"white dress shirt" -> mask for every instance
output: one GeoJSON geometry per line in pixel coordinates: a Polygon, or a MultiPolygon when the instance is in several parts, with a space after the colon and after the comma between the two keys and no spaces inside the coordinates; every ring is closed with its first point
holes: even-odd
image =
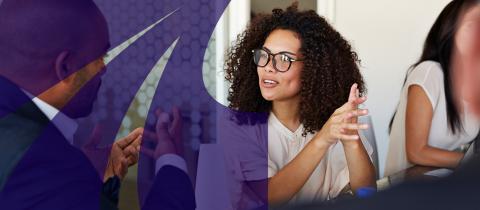
{"type": "MultiPolygon", "coordinates": [[[[47,117],[57,128],[70,144],[73,145],[74,135],[78,127],[78,124],[72,119],[61,112],[56,108],[45,102],[37,97],[36,97],[32,99],[34,103],[47,117]]],[[[30,96],[31,94],[26,93],[30,96]]]]}
{"type": "MultiPolygon", "coordinates": [[[[72,119],[54,107],[37,97],[33,97],[32,101],[47,117],[57,128],[71,145],[73,145],[74,135],[79,125],[72,119]]],[[[166,154],[161,156],[156,160],[155,169],[156,174],[162,167],[169,165],[176,167],[180,169],[186,173],[188,173],[187,166],[185,160],[181,157],[175,154],[166,154]]],[[[31,97],[33,96],[25,91],[24,92],[31,97]]]]}

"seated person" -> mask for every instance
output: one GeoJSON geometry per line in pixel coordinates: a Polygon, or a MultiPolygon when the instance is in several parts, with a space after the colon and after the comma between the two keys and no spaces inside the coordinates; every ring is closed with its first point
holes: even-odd
{"type": "Polygon", "coordinates": [[[473,26],[478,24],[475,19],[480,13],[480,4],[476,1],[452,1],[441,13],[428,34],[423,53],[420,59],[408,73],[401,94],[401,99],[396,112],[392,120],[390,134],[390,141],[385,170],[385,177],[414,165],[419,165],[446,168],[455,168],[463,157],[463,153],[456,150],[462,145],[469,143],[477,136],[480,126],[480,122],[474,118],[469,107],[465,105],[465,98],[457,83],[462,83],[461,77],[466,65],[466,54],[472,46],[465,35],[473,26]],[[461,13],[464,9],[467,13],[461,13]]]}
{"type": "Polygon", "coordinates": [[[368,128],[367,124],[357,123],[357,118],[368,114],[367,110],[357,108],[367,99],[358,95],[364,92],[364,83],[357,64],[357,57],[346,40],[314,11],[299,11],[295,3],[285,10],[275,9],[272,14],[260,15],[251,21],[247,29],[239,38],[237,43],[230,52],[227,62],[226,78],[232,83],[229,94],[229,108],[239,112],[266,113],[267,132],[260,127],[252,129],[252,133],[268,133],[268,143],[260,141],[253,135],[242,134],[242,129],[251,129],[247,126],[238,126],[220,140],[228,147],[225,152],[227,163],[238,182],[232,189],[233,209],[251,209],[255,195],[244,196],[241,192],[254,191],[260,200],[272,205],[286,202],[293,203],[301,201],[324,200],[335,198],[349,185],[354,192],[361,187],[375,187],[375,170],[369,155],[373,150],[360,131],[368,128]],[[265,183],[269,184],[266,194],[265,183]],[[267,149],[262,145],[269,145],[267,149]]]}

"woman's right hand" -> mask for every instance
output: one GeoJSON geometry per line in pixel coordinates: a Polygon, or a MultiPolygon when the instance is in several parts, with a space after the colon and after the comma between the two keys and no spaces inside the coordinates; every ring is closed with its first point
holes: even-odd
{"type": "Polygon", "coordinates": [[[321,130],[318,132],[314,138],[314,140],[317,144],[325,146],[329,146],[336,143],[338,140],[347,141],[354,141],[359,139],[358,130],[364,130],[369,128],[368,124],[358,123],[358,117],[368,115],[368,110],[364,109],[358,109],[358,106],[366,101],[366,97],[359,97],[359,92],[357,84],[353,84],[350,91],[350,95],[348,101],[344,105],[337,109],[335,111],[323,126],[321,130]]]}

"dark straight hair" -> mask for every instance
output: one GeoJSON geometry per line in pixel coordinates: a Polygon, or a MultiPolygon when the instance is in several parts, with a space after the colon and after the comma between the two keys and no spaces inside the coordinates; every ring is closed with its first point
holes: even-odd
{"type": "MultiPolygon", "coordinates": [[[[459,20],[466,10],[479,3],[480,3],[480,0],[453,0],[445,7],[436,20],[429,32],[425,42],[422,54],[418,62],[417,62],[411,67],[414,68],[424,61],[434,61],[440,63],[444,76],[444,84],[446,103],[448,125],[453,134],[464,131],[463,126],[458,109],[453,96],[451,69],[451,61],[453,53],[455,37],[459,20]]],[[[394,113],[389,125],[390,132],[396,112],[394,113]]],[[[405,86],[406,78],[404,84],[405,86]]]]}

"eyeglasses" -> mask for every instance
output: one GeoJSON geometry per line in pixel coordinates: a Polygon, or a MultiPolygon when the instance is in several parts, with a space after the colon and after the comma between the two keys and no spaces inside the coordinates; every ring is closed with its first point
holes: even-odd
{"type": "Polygon", "coordinates": [[[279,72],[285,72],[289,70],[292,64],[292,62],[299,61],[303,61],[303,59],[295,59],[290,57],[287,53],[283,52],[273,54],[264,49],[254,49],[256,50],[252,50],[254,63],[259,67],[265,67],[270,61],[270,55],[273,59],[272,60],[274,69],[279,72]]]}

